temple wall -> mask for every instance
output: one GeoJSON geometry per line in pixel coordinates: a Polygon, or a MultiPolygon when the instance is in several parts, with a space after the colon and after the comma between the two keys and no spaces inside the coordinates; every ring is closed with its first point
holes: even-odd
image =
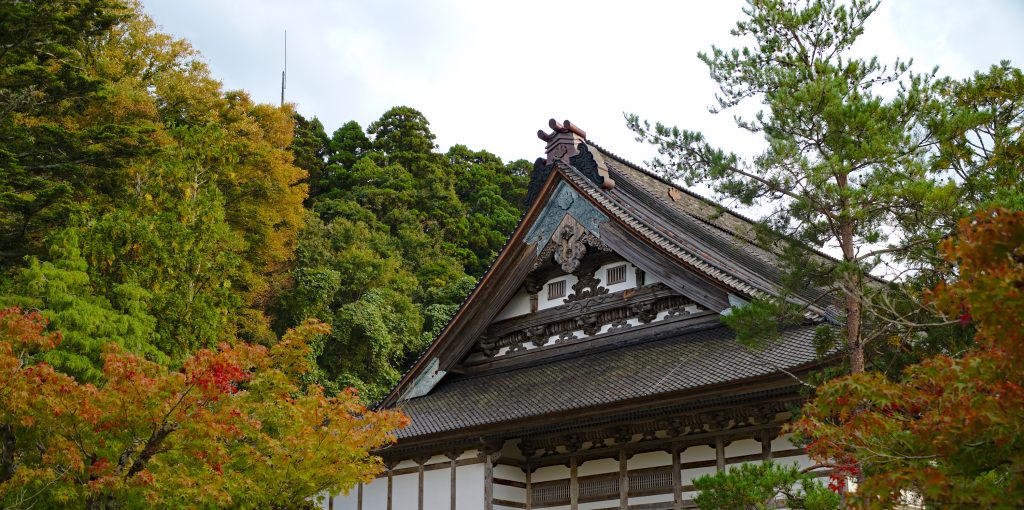
{"type": "MultiPolygon", "coordinates": [[[[671,473],[672,455],[664,450],[633,454],[626,462],[630,480],[630,492],[642,492],[628,497],[629,505],[655,505],[673,502],[671,487],[664,486],[666,472],[671,473]]],[[[464,464],[456,467],[455,508],[462,510],[480,510],[485,508],[486,466],[475,450],[461,454],[458,460],[464,464]]],[[[527,507],[527,475],[520,467],[504,464],[494,464],[492,494],[495,510],[527,507]]],[[[435,456],[426,462],[423,473],[423,510],[450,510],[452,501],[450,460],[442,456],[435,456]]],[[[680,490],[683,500],[692,500],[696,494],[692,489],[692,479],[718,471],[716,448],[702,444],[690,446],[680,452],[680,490]]],[[[419,506],[419,465],[412,461],[402,461],[394,467],[392,478],[392,510],[417,510],[419,506]]],[[[357,504],[358,488],[354,488],[348,495],[336,495],[332,505],[325,502],[324,508],[334,510],[387,510],[387,475],[362,486],[363,502],[361,509],[357,504]]],[[[577,479],[582,491],[585,483],[595,484],[597,480],[613,478],[612,494],[616,490],[619,458],[603,458],[583,462],[577,466],[577,479]]],[[[724,445],[724,462],[727,469],[743,462],[761,462],[762,447],[760,442],[750,438],[734,440],[724,445]]],[[[796,463],[801,469],[814,463],[784,435],[773,439],[771,443],[774,460],[782,464],[796,463]]],[[[528,478],[534,489],[543,482],[560,483],[563,491],[570,487],[571,469],[563,464],[536,468],[528,478]]],[[[596,510],[618,507],[618,497],[605,492],[597,492],[608,497],[599,501],[580,501],[578,510],[596,510]]],[[[568,510],[571,506],[552,500],[556,505],[535,503],[533,507],[554,510],[568,510]]]]}

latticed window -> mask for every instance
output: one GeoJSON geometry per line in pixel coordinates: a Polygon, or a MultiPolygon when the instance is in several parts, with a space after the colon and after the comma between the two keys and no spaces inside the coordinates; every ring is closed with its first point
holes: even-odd
{"type": "Polygon", "coordinates": [[[548,284],[548,300],[552,300],[561,298],[565,297],[566,293],[566,280],[561,280],[548,284]]]}
{"type": "Polygon", "coordinates": [[[622,283],[626,281],[626,264],[616,266],[606,269],[606,285],[612,285],[622,283]]]}

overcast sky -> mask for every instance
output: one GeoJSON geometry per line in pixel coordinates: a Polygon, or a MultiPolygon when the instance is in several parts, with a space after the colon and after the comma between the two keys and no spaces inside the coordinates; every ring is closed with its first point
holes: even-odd
{"type": "MultiPolygon", "coordinates": [[[[748,153],[757,145],[733,127],[730,115],[713,116],[708,113],[715,89],[696,53],[713,45],[732,47],[728,31],[742,15],[743,0],[661,1],[451,0],[447,1],[337,0],[144,0],[145,9],[165,31],[191,41],[227,88],[248,90],[257,101],[278,103],[284,54],[284,30],[288,31],[288,84],[285,100],[296,103],[300,114],[319,117],[330,132],[350,119],[366,126],[393,105],[408,105],[421,110],[430,121],[441,151],[456,143],[493,152],[505,159],[534,159],[543,153],[543,143],[534,135],[550,118],[569,119],[583,128],[594,142],[639,163],[651,156],[650,149],[638,145],[624,125],[623,111],[705,132],[713,142],[748,153]]],[[[1024,57],[1024,0],[887,0],[870,20],[857,52],[880,55],[887,62],[896,57],[913,57],[918,71],[940,66],[940,74],[963,77],[1006,58],[1021,67],[1024,57]]]]}

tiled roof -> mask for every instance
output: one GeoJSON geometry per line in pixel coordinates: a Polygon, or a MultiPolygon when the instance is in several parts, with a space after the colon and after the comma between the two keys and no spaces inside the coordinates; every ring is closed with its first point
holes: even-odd
{"type": "Polygon", "coordinates": [[[404,402],[396,407],[411,417],[412,424],[398,434],[401,439],[590,408],[597,408],[620,402],[674,393],[780,373],[780,369],[791,370],[816,362],[813,341],[815,326],[806,326],[785,331],[781,339],[760,352],[753,352],[737,342],[732,331],[720,325],[706,330],[594,352],[590,351],[575,357],[541,362],[504,371],[462,376],[450,374],[427,395],[404,402]]]}

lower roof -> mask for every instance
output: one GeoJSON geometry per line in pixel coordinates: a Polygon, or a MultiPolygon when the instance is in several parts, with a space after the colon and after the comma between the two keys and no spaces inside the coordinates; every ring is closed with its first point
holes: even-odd
{"type": "Polygon", "coordinates": [[[814,345],[815,325],[792,328],[781,333],[781,337],[757,353],[740,345],[732,331],[723,325],[716,325],[708,329],[665,337],[632,345],[587,352],[576,357],[548,360],[500,372],[489,372],[477,375],[448,374],[429,394],[403,402],[395,407],[411,417],[411,424],[398,433],[399,440],[437,434],[456,433],[461,430],[589,409],[598,409],[631,401],[655,399],[659,396],[702,389],[794,371],[817,362],[814,345]]]}

